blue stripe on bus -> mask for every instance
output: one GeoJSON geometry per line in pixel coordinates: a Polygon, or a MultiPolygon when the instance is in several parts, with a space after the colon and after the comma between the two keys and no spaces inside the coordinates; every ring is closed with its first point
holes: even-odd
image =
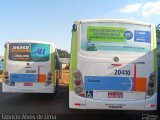
{"type": "Polygon", "coordinates": [[[36,82],[38,79],[38,75],[36,74],[10,74],[10,81],[13,82],[36,82]]]}
{"type": "Polygon", "coordinates": [[[133,89],[134,84],[134,80],[132,76],[131,78],[129,77],[114,77],[98,76],[86,76],[84,77],[85,81],[85,90],[89,91],[96,90],[117,90],[128,91],[132,91],[133,89]]]}

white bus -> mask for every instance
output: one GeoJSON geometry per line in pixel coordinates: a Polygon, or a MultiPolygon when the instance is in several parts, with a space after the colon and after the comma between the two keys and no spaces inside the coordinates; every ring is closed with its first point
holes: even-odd
{"type": "Polygon", "coordinates": [[[126,110],[157,110],[157,53],[156,51],[157,47],[155,27],[153,24],[136,21],[129,20],[111,19],[100,19],[98,20],[84,20],[76,21],[73,26],[72,33],[71,58],[70,68],[69,101],[69,107],[75,109],[103,109],[126,110]]]}
{"type": "Polygon", "coordinates": [[[5,92],[14,92],[33,93],[55,93],[58,87],[58,79],[60,78],[59,74],[60,64],[59,58],[55,45],[52,43],[33,41],[25,41],[21,40],[23,41],[6,42],[5,47],[4,61],[3,68],[3,74],[2,78],[3,80],[2,87],[2,91],[5,92]]]}

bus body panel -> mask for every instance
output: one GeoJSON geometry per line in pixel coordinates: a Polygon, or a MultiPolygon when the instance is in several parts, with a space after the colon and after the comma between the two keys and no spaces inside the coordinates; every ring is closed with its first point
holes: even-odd
{"type": "MultiPolygon", "coordinates": [[[[147,94],[143,91],[147,88],[146,87],[139,92],[135,90],[135,92],[132,87],[134,87],[134,74],[133,76],[134,70],[134,63],[145,62],[145,66],[144,64],[137,64],[136,67],[136,76],[138,80],[138,78],[145,79],[146,84],[147,84],[147,80],[151,72],[152,73],[154,71],[153,66],[153,64],[151,64],[151,60],[147,58],[147,56],[140,57],[138,60],[139,57],[137,57],[136,61],[133,60],[129,57],[131,56],[126,56],[126,58],[125,58],[122,56],[125,60],[121,60],[122,65],[120,66],[112,66],[112,59],[114,56],[113,54],[110,59],[109,56],[106,60],[104,55],[101,59],[96,58],[96,59],[91,57],[88,55],[84,57],[81,53],[79,54],[78,55],[78,65],[77,69],[79,69],[82,73],[84,81],[84,86],[89,87],[84,89],[90,91],[88,90],[94,89],[95,92],[93,94],[95,95],[96,99],[100,99],[101,98],[104,100],[116,100],[116,98],[106,98],[108,97],[107,95],[109,91],[108,92],[105,88],[108,82],[109,82],[108,87],[108,88],[110,91],[114,91],[114,88],[109,87],[110,86],[114,87],[116,78],[118,79],[116,86],[117,88],[119,84],[120,89],[121,88],[125,85],[128,85],[123,88],[123,89],[125,93],[122,99],[127,100],[136,100],[145,99],[145,94],[147,94]],[[128,75],[114,75],[115,71],[113,70],[120,70],[118,69],[125,70],[130,70],[132,74],[128,75]],[[87,76],[89,80],[89,78],[94,80],[98,79],[101,80],[100,86],[96,85],[99,83],[95,82],[95,84],[90,82],[85,82],[88,81],[84,78],[87,76]],[[107,80],[107,76],[108,77],[108,81],[106,82],[105,83],[103,79],[107,80]],[[106,61],[109,61],[109,58],[111,62],[109,63],[110,62],[107,63],[106,61]],[[124,82],[127,83],[123,85],[123,83],[124,82]],[[95,88],[91,88],[94,86],[95,86],[95,88]],[[131,64],[126,64],[126,63],[130,63],[131,64]],[[96,91],[96,89],[98,90],[100,91],[96,91]],[[125,81],[122,80],[126,79],[125,81]],[[148,69],[148,71],[145,70],[148,69]],[[118,83],[121,82],[122,82],[122,83],[118,83]],[[105,97],[104,95],[105,93],[105,97]]],[[[150,55],[152,59],[153,57],[153,52],[148,55],[149,57],[150,55]]],[[[99,57],[98,54],[97,57],[99,57]]],[[[121,59],[120,55],[119,56],[121,59]]]]}
{"type": "MultiPolygon", "coordinates": [[[[12,92],[27,93],[53,93],[54,91],[54,87],[55,87],[53,83],[51,85],[47,86],[45,86],[45,84],[40,83],[42,84],[41,87],[38,83],[37,86],[40,86],[38,87],[33,87],[35,86],[31,87],[25,87],[24,88],[23,83],[17,83],[22,85],[19,85],[22,87],[16,86],[18,87],[13,86],[11,87],[7,85],[4,83],[2,83],[2,88],[3,92],[12,92]]],[[[36,84],[35,82],[34,85],[36,85],[36,84]]]]}
{"type": "Polygon", "coordinates": [[[69,91],[69,108],[76,109],[86,109],[86,99],[77,95],[72,91],[69,91]]]}
{"type": "Polygon", "coordinates": [[[6,77],[3,77],[2,91],[5,92],[15,92],[34,93],[54,93],[56,89],[56,82],[58,82],[54,79],[58,79],[55,76],[55,64],[58,64],[53,61],[54,58],[55,60],[55,48],[54,44],[47,43],[43,42],[23,41],[25,42],[9,42],[6,44],[6,48],[5,53],[6,54],[5,65],[3,76],[6,76],[5,75],[6,70],[9,78],[7,84],[5,78],[6,77]],[[28,54],[34,58],[30,57],[29,58],[30,59],[34,59],[33,61],[31,60],[19,60],[23,58],[23,57],[20,56],[27,56],[26,58],[24,57],[24,59],[28,59],[27,57],[28,54]],[[24,48],[28,46],[27,45],[29,46],[30,53],[26,52],[29,49],[24,50],[24,48]],[[49,82],[48,78],[49,74],[51,74],[51,78],[49,82]],[[11,53],[11,49],[16,51],[16,52],[11,53]],[[20,50],[24,52],[25,53],[20,53],[20,50]],[[19,55],[20,57],[16,57],[19,55]],[[31,47],[34,46],[34,48],[31,47]]]}
{"type": "Polygon", "coordinates": [[[145,100],[145,110],[157,110],[157,93],[155,93],[152,97],[145,100]],[[154,107],[151,107],[152,104],[154,107]]]}
{"type": "MultiPolygon", "coordinates": [[[[157,40],[153,37],[155,34],[154,25],[146,23],[132,21],[118,20],[92,20],[90,21],[80,21],[75,22],[76,27],[77,31],[73,31],[72,42],[72,47],[73,49],[76,45],[78,50],[71,49],[71,59],[76,60],[76,66],[72,67],[72,60],[71,62],[70,82],[69,101],[69,107],[75,109],[104,109],[127,110],[157,110],[157,90],[152,97],[148,98],[146,97],[149,81],[149,77],[152,73],[157,72],[155,65],[155,50],[152,48],[156,48],[153,43],[157,40]],[[117,51],[107,49],[107,51],[103,51],[104,47],[100,52],[96,50],[105,45],[101,44],[103,43],[98,44],[96,43],[98,39],[96,37],[94,38],[95,33],[87,33],[91,27],[99,28],[100,26],[103,30],[104,25],[106,27],[112,27],[113,23],[115,26],[113,27],[123,27],[124,30],[123,24],[127,24],[127,27],[133,24],[135,30],[132,39],[136,39],[138,41],[140,36],[136,32],[136,27],[141,25],[142,32],[148,37],[150,33],[150,44],[146,40],[147,45],[143,45],[148,49],[145,50],[149,52],[136,52],[136,54],[133,52],[121,52],[121,49],[117,51]],[[84,89],[83,96],[74,92],[77,91],[76,86],[74,82],[76,78],[73,78],[73,73],[76,68],[81,74],[83,81],[82,89],[84,89]],[[84,45],[87,43],[81,43],[81,40],[85,40],[89,38],[89,35],[93,35],[94,40],[88,43],[89,48],[84,45]],[[119,61],[117,62],[114,61],[115,56],[119,58],[119,61]],[[92,42],[99,45],[96,49],[95,46],[92,42]],[[77,32],[78,34],[76,39],[74,35],[77,32]],[[129,73],[123,73],[127,70],[129,73]],[[87,52],[88,49],[92,52],[87,52]],[[82,27],[83,24],[86,27],[82,27]],[[145,26],[149,28],[145,29],[145,26]],[[90,26],[87,28],[86,26],[90,26]],[[86,51],[83,49],[87,49],[86,51]],[[120,74],[116,72],[120,72],[120,74]]],[[[143,43],[136,44],[141,46],[143,43]]],[[[126,34],[130,33],[127,30],[126,34]]],[[[92,29],[93,31],[97,29],[92,29]]]]}
{"type": "Polygon", "coordinates": [[[156,110],[156,106],[153,108],[152,108],[147,105],[151,104],[155,104],[157,102],[156,99],[157,94],[156,93],[153,97],[145,101],[147,102],[144,102],[144,100],[128,101],[106,101],[100,100],[86,99],[87,109],[106,109],[111,110],[109,109],[120,110],[156,110]]]}
{"type": "Polygon", "coordinates": [[[154,96],[146,100],[147,101],[142,100],[138,100],[134,101],[136,100],[121,101],[117,100],[118,101],[114,100],[116,101],[110,100],[106,101],[97,99],[97,100],[86,98],[88,99],[79,96],[74,93],[73,91],[69,91],[69,108],[76,109],[103,109],[112,110],[110,109],[117,110],[156,110],[157,105],[156,107],[152,108],[147,105],[154,104],[157,102],[157,95],[155,92],[154,96]]]}

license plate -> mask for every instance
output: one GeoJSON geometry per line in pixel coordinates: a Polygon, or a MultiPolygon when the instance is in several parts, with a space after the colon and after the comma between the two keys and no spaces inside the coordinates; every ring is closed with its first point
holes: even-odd
{"type": "Polygon", "coordinates": [[[24,86],[33,86],[33,83],[24,83],[24,86]]]}
{"type": "Polygon", "coordinates": [[[108,92],[108,98],[123,98],[123,93],[121,92],[108,92]]]}

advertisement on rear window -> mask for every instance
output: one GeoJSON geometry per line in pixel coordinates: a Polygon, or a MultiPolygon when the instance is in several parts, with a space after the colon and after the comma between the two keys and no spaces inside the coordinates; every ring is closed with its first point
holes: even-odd
{"type": "Polygon", "coordinates": [[[12,43],[10,44],[9,45],[9,58],[10,60],[19,61],[47,61],[49,60],[50,52],[50,45],[46,44],[27,43],[12,43]]]}
{"type": "Polygon", "coordinates": [[[136,52],[149,52],[150,50],[151,35],[150,28],[149,26],[145,26],[133,24],[117,23],[92,23],[90,24],[82,24],[81,29],[81,49],[85,51],[124,51],[131,52],[129,51],[136,52]]]}

